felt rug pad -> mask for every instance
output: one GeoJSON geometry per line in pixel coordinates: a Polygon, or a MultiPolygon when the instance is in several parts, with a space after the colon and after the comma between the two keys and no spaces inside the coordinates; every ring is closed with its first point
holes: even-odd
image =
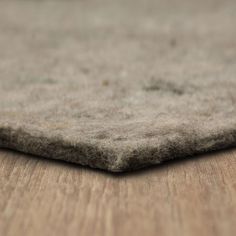
{"type": "Polygon", "coordinates": [[[0,147],[12,149],[49,158],[58,159],[111,171],[126,171],[160,163],[166,160],[184,157],[199,153],[236,146],[236,1],[210,0],[158,1],[154,0],[66,1],[19,1],[0,1],[0,147]]]}

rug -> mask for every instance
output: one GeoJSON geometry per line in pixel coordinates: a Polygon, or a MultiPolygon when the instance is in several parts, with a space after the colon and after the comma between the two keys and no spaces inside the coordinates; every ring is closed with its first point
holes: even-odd
{"type": "Polygon", "coordinates": [[[196,154],[236,146],[236,1],[219,0],[181,1],[132,0],[72,1],[18,1],[0,1],[0,147],[11,149],[48,158],[58,159],[115,172],[127,171],[161,163],[167,160],[192,156],[196,154]]]}

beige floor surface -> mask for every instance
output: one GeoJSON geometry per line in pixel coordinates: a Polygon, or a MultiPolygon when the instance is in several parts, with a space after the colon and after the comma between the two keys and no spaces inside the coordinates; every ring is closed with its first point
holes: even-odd
{"type": "Polygon", "coordinates": [[[236,235],[236,150],[229,150],[217,153],[208,154],[190,159],[171,162],[153,168],[127,174],[115,175],[61,162],[43,159],[1,149],[0,154],[0,236],[55,235],[77,235],[92,236],[134,235],[189,236],[209,236],[236,235]]]}

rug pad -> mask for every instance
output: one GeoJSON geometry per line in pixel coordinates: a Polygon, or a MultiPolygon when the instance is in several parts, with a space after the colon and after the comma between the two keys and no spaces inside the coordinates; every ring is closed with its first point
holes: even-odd
{"type": "Polygon", "coordinates": [[[58,159],[111,171],[126,171],[160,163],[166,160],[189,156],[199,153],[236,146],[236,13],[236,1],[192,0],[174,1],[139,0],[99,1],[17,1],[0,1],[0,147],[8,148],[49,158],[58,159]]]}

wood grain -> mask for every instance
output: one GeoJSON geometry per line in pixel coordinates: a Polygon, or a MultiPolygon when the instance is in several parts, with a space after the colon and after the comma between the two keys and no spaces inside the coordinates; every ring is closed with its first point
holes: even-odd
{"type": "Polygon", "coordinates": [[[38,158],[6,150],[0,150],[0,236],[51,235],[83,235],[87,236],[94,235],[98,236],[129,235],[161,235],[165,236],[174,235],[187,236],[236,235],[236,150],[230,150],[222,152],[209,154],[191,159],[172,162],[147,170],[120,175],[111,175],[104,172],[93,170],[70,164],[38,158]]]}

